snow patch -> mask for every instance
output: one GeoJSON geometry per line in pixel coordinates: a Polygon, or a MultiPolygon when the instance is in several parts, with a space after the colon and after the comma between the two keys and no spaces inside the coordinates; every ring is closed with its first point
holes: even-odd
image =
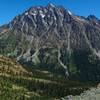
{"type": "Polygon", "coordinates": [[[31,15],[36,16],[38,14],[34,13],[31,13],[31,15]]]}
{"type": "Polygon", "coordinates": [[[42,18],[46,17],[45,16],[45,13],[44,15],[42,10],[39,11],[39,12],[42,18]]]}
{"type": "Polygon", "coordinates": [[[28,12],[26,12],[25,15],[28,15],[28,12]]]}
{"type": "Polygon", "coordinates": [[[55,7],[55,5],[51,3],[50,2],[49,6],[54,7],[55,7]]]}
{"type": "Polygon", "coordinates": [[[40,14],[43,19],[45,16],[44,14],[40,14]]]}
{"type": "Polygon", "coordinates": [[[68,10],[68,12],[71,16],[73,14],[68,10]]]}

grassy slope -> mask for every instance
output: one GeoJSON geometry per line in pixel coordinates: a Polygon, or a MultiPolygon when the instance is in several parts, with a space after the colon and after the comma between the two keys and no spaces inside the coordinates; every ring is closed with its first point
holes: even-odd
{"type": "Polygon", "coordinates": [[[65,96],[72,94],[74,95],[79,94],[85,90],[88,89],[90,84],[89,85],[85,83],[76,82],[74,81],[70,81],[66,79],[62,76],[59,76],[55,74],[51,73],[47,71],[33,70],[29,70],[24,68],[18,63],[14,60],[1,56],[0,57],[0,100],[50,100],[48,99],[53,100],[56,98],[58,99],[65,96]]]}
{"type": "Polygon", "coordinates": [[[5,57],[1,55],[0,56],[0,74],[5,74],[3,73],[7,74],[18,75],[22,75],[20,74],[24,75],[22,74],[28,74],[27,70],[26,70],[17,62],[16,61],[9,58],[5,57]]]}

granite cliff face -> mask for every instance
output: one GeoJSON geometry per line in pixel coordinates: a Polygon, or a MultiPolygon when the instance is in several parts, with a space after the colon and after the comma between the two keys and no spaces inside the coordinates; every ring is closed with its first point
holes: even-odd
{"type": "Polygon", "coordinates": [[[97,70],[99,69],[100,47],[100,20],[94,16],[92,15],[88,16],[87,18],[80,16],[78,16],[72,13],[68,10],[63,8],[64,7],[53,5],[54,4],[50,4],[46,7],[42,7],[40,6],[36,7],[32,7],[28,10],[22,14],[16,17],[8,24],[1,27],[0,28],[0,53],[8,56],[16,58],[19,61],[24,63],[28,63],[40,66],[44,66],[48,68],[56,71],[59,70],[67,76],[76,74],[81,76],[85,71],[86,75],[85,78],[88,76],[91,81],[96,75],[98,79],[100,73],[96,71],[92,73],[90,71],[94,71],[94,67],[91,68],[90,66],[95,66],[95,69],[97,70]],[[94,75],[90,77],[91,73],[92,75],[94,75]]]}

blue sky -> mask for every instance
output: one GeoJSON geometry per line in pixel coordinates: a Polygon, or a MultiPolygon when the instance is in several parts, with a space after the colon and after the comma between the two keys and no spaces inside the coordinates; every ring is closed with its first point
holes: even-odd
{"type": "Polygon", "coordinates": [[[87,16],[91,14],[97,16],[100,20],[100,0],[0,0],[0,25],[2,25],[11,21],[16,15],[20,14],[32,6],[42,5],[45,6],[49,3],[52,3],[57,5],[61,5],[68,9],[72,12],[78,15],[87,16]]]}

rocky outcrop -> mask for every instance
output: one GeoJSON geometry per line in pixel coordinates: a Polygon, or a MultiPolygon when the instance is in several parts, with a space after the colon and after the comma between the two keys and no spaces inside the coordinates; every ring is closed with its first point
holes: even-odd
{"type": "Polygon", "coordinates": [[[91,88],[90,90],[86,91],[80,95],[78,96],[73,96],[71,95],[61,99],[62,100],[100,100],[100,87],[98,88],[91,88]]]}

